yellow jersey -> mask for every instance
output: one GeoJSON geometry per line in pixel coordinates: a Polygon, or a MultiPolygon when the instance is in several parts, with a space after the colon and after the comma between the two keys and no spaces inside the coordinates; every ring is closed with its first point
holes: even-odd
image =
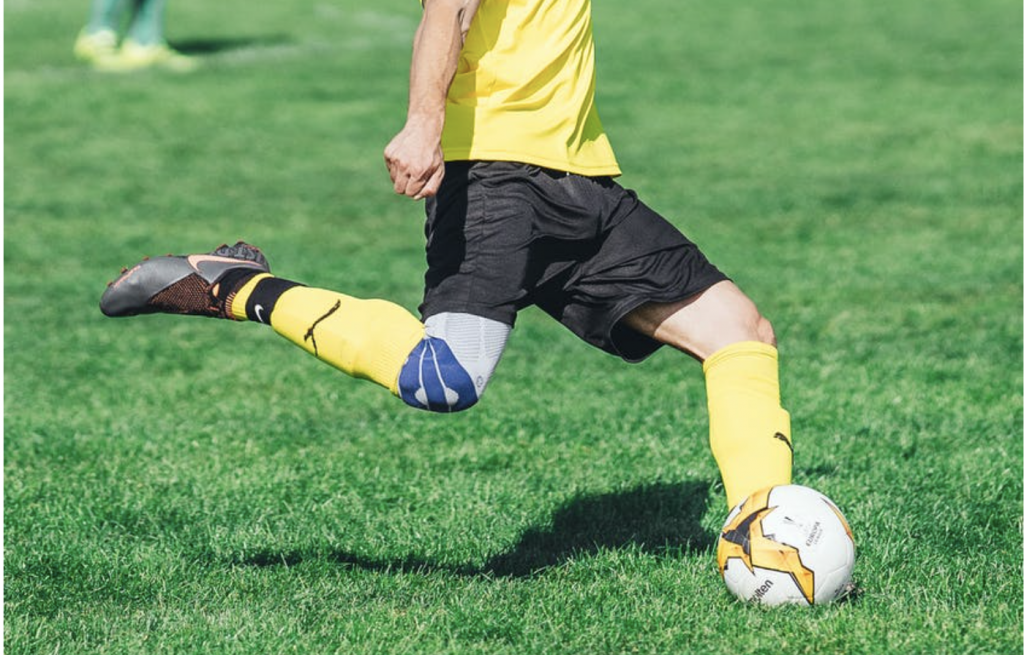
{"type": "Polygon", "coordinates": [[[446,161],[471,160],[514,161],[591,176],[621,174],[595,105],[595,51],[592,33],[590,0],[482,0],[466,35],[454,79],[448,91],[442,146],[446,161]]]}

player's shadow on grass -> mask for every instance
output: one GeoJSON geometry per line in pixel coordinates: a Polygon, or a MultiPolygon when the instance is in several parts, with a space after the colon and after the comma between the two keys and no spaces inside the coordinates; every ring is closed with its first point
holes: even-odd
{"type": "Polygon", "coordinates": [[[314,553],[257,553],[235,560],[236,564],[255,566],[294,565],[308,559],[327,559],[337,563],[369,570],[392,572],[445,572],[468,576],[521,578],[532,576],[570,560],[589,556],[604,550],[634,547],[658,557],[674,557],[685,553],[707,551],[714,543],[714,537],[701,526],[701,519],[707,507],[709,483],[691,481],[671,484],[662,483],[646,485],[623,492],[580,496],[570,501],[556,511],[548,525],[527,529],[513,548],[492,557],[482,565],[440,563],[414,555],[395,559],[375,559],[348,552],[314,553]]]}
{"type": "Polygon", "coordinates": [[[214,55],[239,50],[248,50],[293,45],[296,41],[291,37],[284,34],[268,34],[259,36],[245,37],[199,39],[177,39],[170,43],[173,48],[187,55],[214,55]]]}

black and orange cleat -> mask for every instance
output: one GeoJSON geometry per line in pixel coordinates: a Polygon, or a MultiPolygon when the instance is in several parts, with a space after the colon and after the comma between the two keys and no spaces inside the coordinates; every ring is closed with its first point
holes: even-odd
{"type": "Polygon", "coordinates": [[[269,263],[258,248],[240,241],[233,246],[223,245],[209,253],[178,256],[170,255],[145,259],[130,269],[124,269],[119,277],[108,285],[100,301],[101,311],[110,318],[156,313],[194,315],[230,319],[228,303],[244,282],[261,273],[269,273],[269,263]]]}

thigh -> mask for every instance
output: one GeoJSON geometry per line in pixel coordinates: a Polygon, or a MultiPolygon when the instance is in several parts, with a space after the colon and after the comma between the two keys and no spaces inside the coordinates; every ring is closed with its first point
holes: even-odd
{"type": "Polygon", "coordinates": [[[518,310],[537,302],[538,290],[553,289],[599,250],[605,224],[611,212],[607,210],[608,201],[599,184],[592,180],[516,162],[460,162],[447,164],[445,180],[435,199],[428,201],[426,230],[428,267],[425,279],[424,301],[419,310],[424,318],[443,312],[468,313],[513,325],[518,310]]]}
{"type": "Polygon", "coordinates": [[[619,193],[608,216],[606,231],[601,235],[596,251],[573,268],[572,272],[552,288],[545,287],[539,291],[537,304],[590,344],[630,361],[639,361],[656,351],[664,342],[622,320],[639,307],[653,303],[676,303],[692,297],[727,279],[679,229],[638,200],[634,194],[617,187],[619,193]]]}
{"type": "Polygon", "coordinates": [[[743,341],[760,341],[774,345],[775,339],[769,322],[761,316],[753,301],[731,281],[722,281],[697,294],[679,301],[667,303],[647,303],[635,309],[624,317],[623,324],[640,334],[688,353],[701,361],[726,346],[743,341]]]}
{"type": "Polygon", "coordinates": [[[489,164],[481,162],[451,162],[446,165],[445,178],[436,197],[427,200],[426,241],[427,267],[423,302],[419,309],[424,319],[444,312],[467,313],[513,325],[518,308],[527,294],[524,285],[528,276],[530,233],[525,209],[529,204],[522,191],[522,171],[514,165],[489,164]]]}

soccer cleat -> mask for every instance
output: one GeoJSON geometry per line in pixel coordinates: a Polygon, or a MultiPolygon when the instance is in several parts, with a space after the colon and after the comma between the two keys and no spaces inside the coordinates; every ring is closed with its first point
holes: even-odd
{"type": "Polygon", "coordinates": [[[178,52],[162,42],[148,45],[141,44],[131,39],[126,39],[113,57],[108,57],[94,61],[95,67],[99,70],[107,72],[130,72],[150,68],[161,68],[175,72],[184,73],[190,72],[199,67],[196,59],[178,52]]]}
{"type": "Polygon", "coordinates": [[[84,30],[80,32],[74,44],[73,53],[78,60],[100,66],[105,62],[113,60],[117,55],[117,36],[114,31],[107,29],[102,29],[95,32],[88,33],[84,30]]]}
{"type": "Polygon", "coordinates": [[[183,314],[232,319],[229,302],[244,282],[261,273],[269,273],[269,263],[258,248],[240,241],[233,246],[223,245],[209,253],[183,256],[170,255],[145,259],[130,269],[124,269],[119,277],[108,285],[100,301],[101,310],[106,316],[119,317],[155,313],[183,314]]]}

